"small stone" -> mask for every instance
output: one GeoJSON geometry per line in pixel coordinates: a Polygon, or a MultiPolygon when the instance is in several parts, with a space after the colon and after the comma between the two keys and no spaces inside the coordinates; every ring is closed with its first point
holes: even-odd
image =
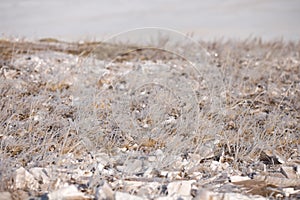
{"type": "Polygon", "coordinates": [[[146,178],[152,178],[155,173],[153,173],[154,171],[155,170],[151,167],[150,167],[144,172],[143,176],[146,178]]]}
{"type": "Polygon", "coordinates": [[[149,156],[148,159],[148,161],[152,162],[156,161],[156,156],[149,156]]]}
{"type": "Polygon", "coordinates": [[[266,200],[266,198],[259,196],[247,196],[242,194],[236,193],[229,193],[231,192],[225,193],[219,193],[213,192],[205,189],[201,189],[197,191],[197,194],[193,200],[219,200],[223,199],[230,200],[234,200],[238,199],[243,200],[266,200]]]}
{"type": "Polygon", "coordinates": [[[164,196],[159,197],[155,198],[155,200],[184,200],[186,199],[181,197],[175,196],[177,197],[164,196]]]}
{"type": "Polygon", "coordinates": [[[48,199],[51,200],[63,200],[80,199],[89,199],[89,197],[87,196],[85,196],[85,194],[79,191],[75,185],[69,185],[71,186],[67,186],[60,188],[61,189],[55,191],[48,194],[48,199]]]}
{"type": "Polygon", "coordinates": [[[115,200],[126,200],[124,199],[129,200],[143,200],[144,198],[137,196],[122,192],[116,192],[115,195],[115,200]]]}
{"type": "Polygon", "coordinates": [[[169,172],[167,171],[162,171],[164,170],[160,171],[160,176],[163,177],[167,177],[167,176],[169,172]]]}
{"type": "Polygon", "coordinates": [[[164,154],[162,150],[161,149],[157,149],[155,152],[155,155],[158,156],[163,156],[164,154]]]}
{"type": "Polygon", "coordinates": [[[212,171],[217,171],[219,169],[220,163],[217,161],[212,161],[210,166],[212,171]]]}
{"type": "Polygon", "coordinates": [[[124,148],[120,148],[120,149],[121,152],[125,152],[129,149],[126,147],[122,147],[124,148]]]}
{"type": "Polygon", "coordinates": [[[300,194],[300,190],[296,190],[293,188],[284,188],[282,189],[285,194],[285,196],[289,197],[291,195],[296,194],[300,194]]]}
{"type": "Polygon", "coordinates": [[[193,177],[193,179],[197,179],[197,180],[202,178],[203,177],[203,173],[202,172],[198,172],[194,171],[196,172],[192,172],[190,176],[191,177],[193,177]]]}
{"type": "Polygon", "coordinates": [[[12,195],[12,199],[19,199],[17,200],[29,199],[29,193],[23,190],[15,190],[17,191],[13,191],[12,195]]]}
{"type": "Polygon", "coordinates": [[[123,172],[125,168],[125,166],[119,165],[117,167],[116,165],[116,169],[120,172],[123,172]]]}
{"type": "Polygon", "coordinates": [[[16,78],[16,77],[18,74],[19,73],[15,70],[10,70],[4,69],[3,72],[4,77],[8,79],[12,79],[16,78]]]}
{"type": "Polygon", "coordinates": [[[44,184],[49,184],[50,182],[49,175],[48,177],[47,172],[44,168],[36,167],[35,168],[31,168],[29,171],[34,177],[37,180],[44,184]]]}
{"type": "Polygon", "coordinates": [[[188,155],[190,159],[190,160],[195,161],[196,161],[200,162],[202,159],[202,157],[198,154],[193,153],[189,153],[188,155]]]}
{"type": "Polygon", "coordinates": [[[225,194],[218,193],[219,194],[215,197],[217,198],[211,198],[214,200],[214,199],[217,200],[221,199],[232,200],[240,199],[241,200],[267,200],[266,198],[259,196],[247,196],[242,194],[236,193],[223,193],[225,194]]]}
{"type": "Polygon", "coordinates": [[[12,196],[10,192],[0,192],[0,200],[12,200],[12,196]]]}
{"type": "Polygon", "coordinates": [[[113,200],[114,198],[114,193],[112,189],[108,183],[107,182],[103,182],[105,183],[101,186],[97,188],[96,193],[96,199],[103,200],[113,200]]]}
{"type": "Polygon", "coordinates": [[[282,166],[281,169],[280,169],[283,174],[286,178],[295,179],[299,178],[298,177],[297,174],[297,170],[296,172],[297,168],[296,167],[282,166]]]}
{"type": "Polygon", "coordinates": [[[191,194],[192,183],[196,182],[195,180],[191,180],[189,181],[177,181],[169,183],[167,187],[168,191],[168,196],[180,195],[185,196],[190,196],[191,194]]]}
{"type": "Polygon", "coordinates": [[[101,170],[106,166],[109,164],[110,160],[108,155],[104,153],[100,153],[95,155],[95,159],[96,159],[98,164],[98,168],[101,168],[98,170],[102,169],[101,170]]]}
{"type": "Polygon", "coordinates": [[[15,183],[15,189],[27,189],[34,190],[34,191],[38,190],[39,186],[39,184],[37,180],[35,180],[34,176],[25,169],[23,167],[19,167],[21,168],[17,169],[15,173],[16,173],[14,181],[15,183]]]}
{"type": "Polygon", "coordinates": [[[166,173],[168,174],[166,175],[168,179],[173,180],[183,178],[180,176],[181,172],[179,171],[171,171],[166,173]]]}
{"type": "Polygon", "coordinates": [[[131,160],[125,161],[124,166],[125,166],[124,171],[124,172],[129,173],[135,174],[141,172],[142,170],[143,165],[143,161],[138,159],[133,159],[135,160],[131,160]]]}
{"type": "Polygon", "coordinates": [[[300,178],[300,165],[295,166],[296,170],[295,169],[297,177],[298,178],[300,178]]]}
{"type": "Polygon", "coordinates": [[[98,163],[97,167],[100,173],[101,172],[102,172],[105,166],[106,165],[101,164],[103,163],[98,163]]]}
{"type": "Polygon", "coordinates": [[[231,176],[230,179],[231,182],[234,183],[238,183],[239,182],[251,180],[252,179],[247,176],[231,176]]]}
{"type": "Polygon", "coordinates": [[[196,192],[196,197],[195,195],[194,200],[212,200],[216,199],[213,194],[214,193],[210,191],[205,189],[201,189],[196,192]]]}

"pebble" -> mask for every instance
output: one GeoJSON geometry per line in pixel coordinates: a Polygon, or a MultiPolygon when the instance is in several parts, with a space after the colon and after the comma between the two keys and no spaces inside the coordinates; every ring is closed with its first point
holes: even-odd
{"type": "Polygon", "coordinates": [[[149,162],[153,162],[156,161],[156,156],[149,156],[148,159],[149,162]]]}
{"type": "Polygon", "coordinates": [[[96,199],[101,200],[114,200],[114,193],[112,189],[109,184],[105,181],[102,186],[99,186],[96,191],[96,199]]]}
{"type": "Polygon", "coordinates": [[[168,192],[168,196],[172,196],[176,195],[183,196],[190,196],[191,194],[191,192],[192,184],[196,182],[195,180],[190,180],[188,181],[177,181],[169,183],[167,187],[168,192]]]}
{"type": "Polygon", "coordinates": [[[14,184],[15,189],[29,189],[35,191],[37,191],[39,187],[39,184],[37,180],[35,180],[34,176],[25,169],[22,167],[18,168],[15,173],[14,184]]]}
{"type": "Polygon", "coordinates": [[[12,200],[12,196],[10,192],[0,192],[0,200],[12,200]]]}
{"type": "Polygon", "coordinates": [[[126,200],[124,199],[129,200],[143,200],[144,198],[134,195],[132,195],[128,193],[120,192],[116,192],[115,195],[115,200],[126,200]]]}
{"type": "Polygon", "coordinates": [[[127,173],[134,174],[142,172],[143,166],[143,161],[139,159],[130,159],[124,162],[124,164],[125,168],[124,166],[123,172],[127,173]]]}
{"type": "Polygon", "coordinates": [[[70,185],[61,188],[55,191],[48,194],[48,200],[58,200],[75,199],[80,199],[84,200],[85,199],[89,199],[89,196],[87,196],[83,193],[79,191],[75,185],[70,185]]]}
{"type": "Polygon", "coordinates": [[[297,174],[297,168],[292,166],[282,166],[280,170],[281,170],[281,171],[286,177],[291,179],[295,179],[299,178],[297,174]]]}
{"type": "Polygon", "coordinates": [[[47,173],[47,170],[44,168],[37,167],[29,169],[29,172],[33,175],[35,179],[39,181],[39,182],[44,184],[48,184],[50,183],[50,179],[47,173]]]}

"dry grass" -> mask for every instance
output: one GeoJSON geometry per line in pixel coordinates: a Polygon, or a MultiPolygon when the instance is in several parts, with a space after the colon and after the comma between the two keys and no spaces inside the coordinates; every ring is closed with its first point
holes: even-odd
{"type": "Polygon", "coordinates": [[[175,161],[173,156],[179,155],[198,154],[208,159],[204,151],[206,147],[212,150],[213,159],[217,160],[224,159],[233,169],[247,174],[249,167],[262,159],[269,165],[276,162],[269,157],[263,158],[263,152],[272,152],[287,161],[295,160],[300,161],[300,43],[294,42],[289,43],[281,41],[264,42],[258,39],[251,39],[244,41],[227,41],[201,42],[202,46],[211,54],[210,63],[213,72],[205,73],[200,70],[200,75],[193,71],[190,63],[179,57],[163,51],[139,49],[116,57],[115,52],[118,47],[113,45],[95,42],[78,44],[47,39],[37,42],[26,42],[0,41],[0,152],[1,161],[0,168],[1,190],[11,189],[12,171],[21,166],[26,168],[50,166],[54,168],[65,167],[72,169],[72,165],[61,162],[71,153],[79,160],[93,152],[104,152],[114,155],[119,147],[137,151],[142,155],[162,148],[169,156],[157,166],[161,169],[170,169],[175,161]],[[181,66],[181,68],[168,68],[153,72],[154,77],[142,75],[137,63],[157,62],[162,61],[169,66],[181,66]],[[165,125],[160,122],[173,118],[178,123],[165,125]],[[91,53],[105,61],[89,60],[91,53]],[[218,71],[218,76],[222,79],[214,80],[214,71],[218,71]],[[123,98],[125,93],[131,95],[129,99],[123,98]],[[190,86],[191,90],[181,90],[190,86]],[[145,92],[146,96],[138,95],[145,92]]]}

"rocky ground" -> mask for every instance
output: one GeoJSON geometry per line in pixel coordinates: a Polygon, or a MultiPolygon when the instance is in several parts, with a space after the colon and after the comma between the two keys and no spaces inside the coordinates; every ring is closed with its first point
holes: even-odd
{"type": "Polygon", "coordinates": [[[14,40],[0,40],[0,154],[1,158],[0,171],[1,186],[0,199],[170,199],[300,199],[300,42],[264,42],[258,39],[252,39],[245,41],[230,41],[200,42],[196,44],[203,47],[200,56],[198,49],[178,44],[174,49],[177,54],[162,49],[144,48],[139,46],[92,42],[65,43],[51,38],[33,42],[14,40]],[[189,52],[183,56],[179,52],[189,52]]]}

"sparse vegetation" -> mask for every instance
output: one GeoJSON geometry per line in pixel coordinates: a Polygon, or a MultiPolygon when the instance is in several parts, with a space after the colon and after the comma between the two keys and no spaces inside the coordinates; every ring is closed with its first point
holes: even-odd
{"type": "Polygon", "coordinates": [[[154,198],[166,195],[162,190],[163,185],[174,180],[196,180],[195,187],[203,188],[220,193],[225,192],[238,192],[242,194],[284,198],[286,194],[280,184],[261,181],[258,187],[256,182],[239,186],[227,182],[228,178],[235,175],[252,177],[256,175],[280,178],[297,182],[287,186],[299,191],[289,197],[299,197],[300,155],[300,42],[266,41],[251,39],[243,41],[219,41],[198,43],[210,53],[208,71],[195,71],[191,63],[179,56],[163,50],[137,48],[133,46],[126,46],[130,51],[116,55],[121,47],[106,43],[89,42],[83,43],[68,43],[50,39],[45,39],[37,42],[15,41],[0,40],[0,168],[1,190],[11,192],[16,199],[22,190],[29,196],[41,196],[60,187],[57,182],[73,184],[82,187],[81,191],[95,199],[96,190],[104,179],[114,191],[123,191],[149,198],[154,198]],[[16,187],[15,172],[20,167],[30,170],[35,167],[47,168],[50,179],[46,187],[42,182],[38,188],[27,187],[21,188],[16,187]],[[149,193],[141,190],[142,186],[136,187],[120,184],[117,180],[145,180],[152,182],[160,182],[160,189],[149,193]],[[282,173],[282,167],[292,167],[295,171],[295,177],[282,173]],[[100,170],[98,155],[107,156],[107,162],[100,170]],[[136,160],[146,160],[140,168],[132,167],[127,163],[136,164],[136,160]],[[164,171],[178,173],[175,177],[164,175],[164,171]],[[86,174],[79,174],[78,169],[83,170],[86,174]],[[146,176],[150,169],[152,175],[146,176]],[[156,158],[148,162],[151,156],[156,158]]]}

